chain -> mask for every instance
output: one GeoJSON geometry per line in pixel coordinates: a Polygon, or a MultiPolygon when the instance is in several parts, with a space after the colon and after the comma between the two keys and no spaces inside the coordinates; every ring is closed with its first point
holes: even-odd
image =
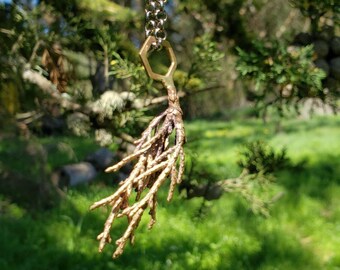
{"type": "Polygon", "coordinates": [[[167,20],[167,14],[164,7],[167,1],[168,0],[146,0],[145,13],[146,19],[145,32],[147,37],[152,36],[156,37],[156,41],[153,45],[156,49],[160,48],[163,41],[166,40],[167,34],[164,28],[164,25],[167,20]]]}

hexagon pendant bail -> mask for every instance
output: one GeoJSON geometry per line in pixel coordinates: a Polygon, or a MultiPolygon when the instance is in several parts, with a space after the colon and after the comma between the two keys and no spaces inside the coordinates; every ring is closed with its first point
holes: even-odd
{"type": "Polygon", "coordinates": [[[174,72],[175,71],[177,66],[177,62],[174,51],[173,50],[170,43],[167,41],[163,41],[162,43],[162,47],[166,50],[168,55],[170,59],[170,65],[168,70],[166,74],[164,75],[157,73],[154,72],[152,68],[148,59],[148,54],[152,48],[153,44],[157,42],[156,38],[153,36],[149,36],[145,41],[139,52],[140,57],[149,77],[155,80],[164,82],[172,80],[174,72]]]}

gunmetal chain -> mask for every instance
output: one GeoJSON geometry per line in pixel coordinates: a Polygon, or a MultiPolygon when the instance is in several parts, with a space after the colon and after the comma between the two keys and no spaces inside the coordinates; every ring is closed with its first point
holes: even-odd
{"type": "Polygon", "coordinates": [[[146,16],[146,22],[145,29],[146,35],[147,37],[152,36],[154,36],[156,40],[155,44],[152,45],[156,48],[160,48],[163,41],[166,40],[167,34],[164,28],[164,25],[167,20],[167,14],[164,7],[167,1],[168,0],[146,0],[145,12],[146,16]]]}

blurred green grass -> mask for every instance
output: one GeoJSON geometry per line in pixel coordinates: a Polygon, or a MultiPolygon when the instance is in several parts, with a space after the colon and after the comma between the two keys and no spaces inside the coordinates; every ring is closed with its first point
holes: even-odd
{"type": "MultiPolygon", "coordinates": [[[[284,192],[284,196],[272,206],[270,218],[253,215],[244,202],[234,194],[227,194],[217,201],[209,202],[209,210],[203,219],[196,219],[195,214],[201,203],[201,199],[184,200],[178,194],[170,204],[165,202],[166,188],[161,191],[156,225],[152,231],[147,230],[148,218],[146,214],[136,234],[136,243],[134,247],[128,246],[122,256],[116,260],[112,260],[113,244],[107,246],[102,254],[98,253],[95,237],[102,229],[107,213],[105,208],[89,213],[88,208],[91,203],[111,193],[115,189],[98,181],[88,185],[70,189],[67,194],[67,198],[54,208],[46,211],[32,211],[12,202],[4,195],[0,195],[0,200],[5,211],[0,211],[0,269],[73,269],[274,269],[340,269],[340,117],[331,117],[315,118],[309,121],[301,120],[284,120],[281,133],[275,133],[275,123],[263,124],[260,120],[220,121],[196,121],[187,123],[188,142],[186,146],[188,151],[209,166],[220,179],[237,176],[240,171],[236,164],[239,150],[246,142],[256,139],[267,140],[269,144],[278,149],[286,146],[288,155],[296,166],[292,169],[280,172],[274,186],[275,192],[284,192]]],[[[74,154],[67,155],[58,151],[51,151],[48,157],[48,163],[51,168],[80,159],[97,147],[89,139],[57,138],[46,138],[40,141],[45,145],[56,143],[61,140],[74,149],[74,154]]],[[[112,233],[113,239],[119,238],[126,224],[124,220],[114,223],[112,233]]],[[[10,152],[8,147],[20,147],[20,143],[8,146],[8,142],[0,142],[0,152],[6,151],[10,152]]],[[[26,165],[18,158],[13,167],[24,170],[26,165]]]]}

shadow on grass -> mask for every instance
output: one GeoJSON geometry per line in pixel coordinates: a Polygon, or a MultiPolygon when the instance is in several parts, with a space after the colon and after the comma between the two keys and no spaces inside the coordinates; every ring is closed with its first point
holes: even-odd
{"type": "Polygon", "coordinates": [[[275,269],[292,269],[296,270],[301,269],[322,269],[321,264],[316,259],[312,251],[306,247],[291,235],[287,235],[287,232],[280,230],[274,230],[269,233],[267,232],[257,232],[257,237],[262,239],[260,251],[250,255],[247,264],[247,269],[260,269],[267,267],[268,270],[275,266],[275,269]]]}
{"type": "Polygon", "coordinates": [[[240,227],[244,234],[252,236],[252,242],[257,241],[258,248],[251,252],[240,249],[236,244],[232,249],[232,264],[228,269],[262,269],[293,270],[316,269],[322,269],[323,264],[320,260],[320,258],[315,255],[315,251],[303,243],[302,239],[299,239],[296,233],[281,224],[274,217],[268,218],[252,214],[247,204],[242,201],[236,201],[234,205],[234,212],[240,227]]]}
{"type": "MultiPolygon", "coordinates": [[[[199,224],[190,219],[188,211],[192,208],[187,201],[176,199],[173,204],[167,206],[167,211],[161,210],[160,225],[148,234],[146,227],[146,221],[142,223],[136,234],[136,245],[132,247],[128,245],[123,255],[117,260],[111,260],[114,244],[108,245],[102,254],[98,254],[97,249],[98,244],[95,237],[102,228],[107,214],[107,209],[101,209],[94,212],[87,212],[88,200],[94,200],[93,194],[85,194],[86,201],[77,198],[77,205],[72,202],[68,202],[50,211],[39,213],[33,217],[28,214],[14,217],[10,215],[0,215],[0,269],[5,270],[15,269],[20,270],[89,269],[93,270],[106,269],[233,269],[260,269],[277,266],[275,269],[318,269],[318,262],[312,259],[314,255],[296,240],[285,232],[278,229],[269,231],[265,229],[261,230],[262,219],[249,214],[245,208],[237,207],[231,212],[237,222],[232,222],[233,216],[219,217],[213,217],[215,221],[210,219],[204,220],[199,224]]],[[[113,239],[117,239],[125,228],[124,222],[119,221],[114,226],[112,232],[113,239]]],[[[86,191],[82,188],[78,191],[83,196],[86,191]]]]}
{"type": "Polygon", "coordinates": [[[336,155],[321,155],[318,160],[312,163],[307,160],[302,161],[301,163],[297,165],[287,169],[279,173],[277,182],[282,185],[297,196],[301,193],[303,193],[309,196],[319,198],[326,198],[327,194],[327,189],[333,185],[340,185],[340,157],[336,155]]]}

